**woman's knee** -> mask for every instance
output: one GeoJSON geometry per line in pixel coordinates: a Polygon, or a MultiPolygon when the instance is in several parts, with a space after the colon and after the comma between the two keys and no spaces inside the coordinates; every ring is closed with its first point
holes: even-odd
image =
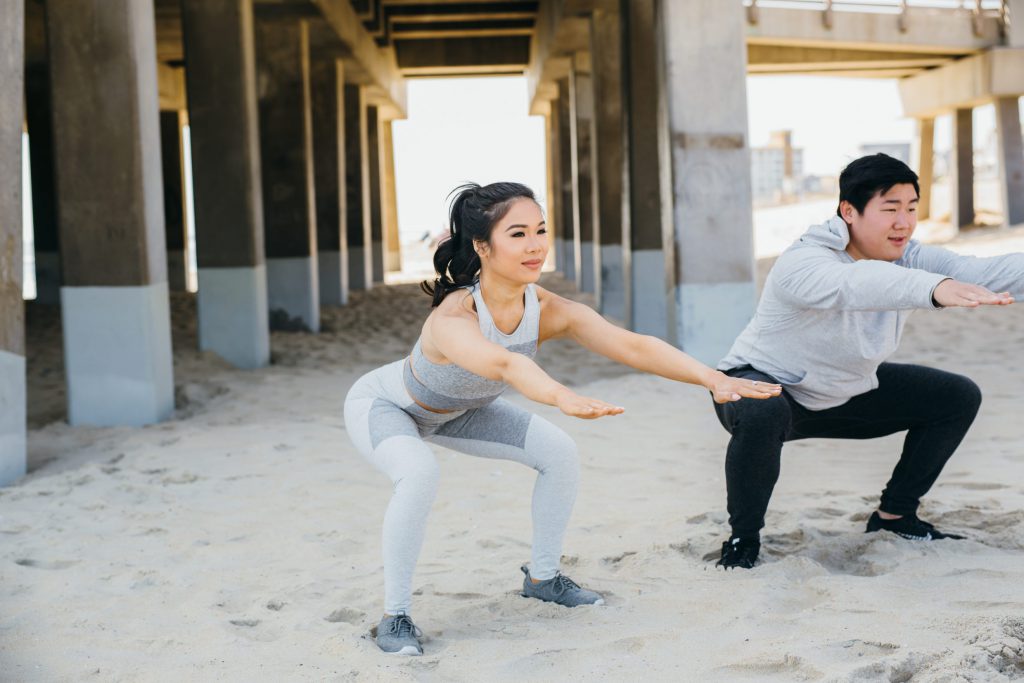
{"type": "Polygon", "coordinates": [[[556,469],[564,474],[578,475],[580,464],[578,448],[573,438],[563,430],[540,418],[534,417],[531,422],[527,436],[526,445],[533,455],[533,467],[543,474],[556,469]]]}
{"type": "Polygon", "coordinates": [[[393,479],[394,489],[396,493],[403,491],[413,492],[417,495],[427,497],[432,500],[437,491],[440,475],[440,469],[435,457],[410,459],[394,473],[393,479]]]}

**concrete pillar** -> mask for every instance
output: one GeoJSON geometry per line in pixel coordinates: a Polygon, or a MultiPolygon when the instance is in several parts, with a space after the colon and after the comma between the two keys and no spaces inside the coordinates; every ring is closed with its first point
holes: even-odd
{"type": "Polygon", "coordinates": [[[999,162],[1000,188],[1003,201],[1004,219],[1009,226],[1024,223],[1024,143],[1023,145],[1018,96],[997,98],[995,104],[997,127],[997,141],[999,162]]]}
{"type": "Polygon", "coordinates": [[[317,210],[317,252],[320,300],[321,305],[339,306],[347,304],[349,279],[346,228],[344,109],[344,63],[334,56],[314,59],[311,70],[314,146],[315,189],[317,210]]]}
{"type": "Polygon", "coordinates": [[[951,221],[954,227],[958,229],[972,225],[975,219],[974,196],[973,135],[973,108],[955,110],[953,120],[953,140],[950,170],[951,176],[951,221]]]}
{"type": "Polygon", "coordinates": [[[557,101],[558,119],[558,144],[560,188],[560,228],[559,233],[561,238],[560,249],[556,257],[559,268],[566,280],[578,283],[580,245],[577,212],[577,186],[575,181],[574,158],[575,145],[573,138],[575,127],[569,81],[567,76],[558,81],[559,96],[557,101]]]}
{"type": "Polygon", "coordinates": [[[667,132],[667,107],[661,58],[661,32],[656,20],[656,0],[636,0],[623,3],[623,18],[626,24],[626,77],[628,178],[631,267],[631,319],[628,326],[638,333],[652,335],[676,344],[675,305],[675,284],[673,254],[673,228],[671,172],[671,158],[667,132]]]}
{"type": "Polygon", "coordinates": [[[26,372],[24,331],[22,217],[22,128],[24,112],[24,0],[9,0],[0,6],[0,88],[6,95],[0,99],[0,486],[11,484],[25,474],[27,453],[26,422],[26,372]]]}
{"type": "Polygon", "coordinates": [[[690,0],[684,3],[659,0],[658,23],[663,30],[672,173],[672,199],[676,262],[677,342],[689,353],[707,364],[717,363],[753,315],[756,293],[754,272],[750,157],[747,136],[745,13],[742,3],[717,0],[690,0]]]}
{"type": "Polygon", "coordinates": [[[384,245],[381,202],[381,178],[379,108],[371,105],[367,110],[367,145],[368,159],[367,166],[368,172],[364,180],[368,184],[367,193],[371,232],[371,241],[372,249],[371,254],[372,280],[373,284],[382,284],[384,280],[384,245]]]}
{"type": "Polygon", "coordinates": [[[312,125],[308,23],[289,19],[256,21],[256,50],[259,91],[259,125],[268,295],[271,329],[319,331],[319,289],[317,265],[317,236],[312,141],[312,125]]]}
{"type": "Polygon", "coordinates": [[[345,147],[346,152],[345,173],[346,203],[350,290],[365,290],[370,288],[372,283],[370,220],[369,204],[367,121],[364,88],[358,85],[345,85],[344,107],[345,147]]]}
{"type": "Polygon", "coordinates": [[[914,157],[919,178],[920,198],[917,209],[918,220],[925,220],[931,216],[931,198],[933,181],[934,151],[934,118],[916,119],[916,135],[914,157]]]}
{"type": "Polygon", "coordinates": [[[594,159],[594,96],[589,53],[577,53],[573,59],[573,67],[569,75],[573,126],[571,137],[573,144],[572,181],[576,189],[574,199],[574,223],[579,236],[579,254],[577,258],[578,270],[576,280],[578,290],[598,294],[598,280],[601,270],[597,267],[600,252],[595,250],[595,241],[600,230],[598,223],[599,216],[596,210],[594,159]]]}
{"type": "Polygon", "coordinates": [[[53,142],[51,114],[49,73],[48,63],[26,65],[25,74],[25,105],[29,139],[36,288],[38,303],[58,304],[60,300],[61,272],[53,142]]]}
{"type": "Polygon", "coordinates": [[[562,252],[564,240],[564,230],[561,221],[561,176],[559,138],[559,110],[557,101],[550,101],[548,112],[545,116],[545,144],[547,175],[546,202],[546,222],[549,239],[549,260],[553,260],[557,271],[564,273],[564,264],[562,260],[562,252]]]}
{"type": "Polygon", "coordinates": [[[161,153],[164,194],[163,193],[167,259],[168,267],[168,284],[171,291],[185,291],[187,283],[187,237],[186,233],[181,120],[179,111],[161,111],[160,118],[161,153]]]}
{"type": "Polygon", "coordinates": [[[172,414],[174,403],[161,171],[156,54],[153,5],[132,0],[49,0],[47,10],[54,137],[63,266],[62,315],[69,418],[70,424],[139,425],[163,420],[172,414]]]}
{"type": "Polygon", "coordinates": [[[628,211],[628,196],[623,192],[626,168],[623,84],[622,23],[620,13],[609,3],[611,9],[597,8],[591,16],[591,44],[596,48],[592,54],[592,66],[594,97],[599,106],[595,107],[593,147],[596,227],[595,236],[596,262],[599,310],[603,314],[621,321],[629,320],[629,276],[630,254],[628,247],[628,224],[624,225],[624,209],[628,211]]]}
{"type": "Polygon", "coordinates": [[[395,173],[393,130],[393,124],[392,120],[381,121],[380,130],[381,190],[382,195],[381,202],[385,258],[385,271],[392,272],[401,271],[401,246],[398,223],[396,178],[395,173]]]}
{"type": "Polygon", "coordinates": [[[190,127],[198,276],[197,308],[199,348],[214,352],[239,368],[255,368],[269,365],[268,303],[260,161],[253,13],[250,0],[211,3],[204,0],[185,0],[182,4],[184,44],[188,63],[186,76],[190,127]]]}

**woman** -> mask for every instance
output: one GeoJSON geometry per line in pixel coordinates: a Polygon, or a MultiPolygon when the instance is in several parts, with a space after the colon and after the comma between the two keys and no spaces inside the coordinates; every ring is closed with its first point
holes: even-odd
{"type": "Polygon", "coordinates": [[[730,377],[705,366],[665,342],[615,327],[589,308],[536,287],[549,247],[543,215],[530,188],[514,183],[497,183],[483,187],[473,184],[460,187],[450,210],[450,238],[439,244],[433,260],[439,279],[423,288],[432,295],[434,307],[410,356],[366,374],[351,388],[345,403],[345,425],[359,452],[392,479],[395,488],[384,519],[385,614],[378,627],[376,643],[386,653],[421,655],[420,633],[410,618],[412,577],[438,481],[438,465],[425,440],[468,454],[516,461],[538,470],[532,504],[533,540],[531,563],[524,571],[523,595],[568,606],[604,603],[599,594],[582,588],[559,571],[562,540],[576,495],[579,468],[575,442],[562,430],[498,397],[510,385],[532,400],[557,407],[568,415],[588,419],[623,413],[623,408],[577,394],[549,377],[532,359],[541,342],[566,335],[591,350],[637,369],[708,388],[718,402],[778,396],[780,386],[730,377]]]}

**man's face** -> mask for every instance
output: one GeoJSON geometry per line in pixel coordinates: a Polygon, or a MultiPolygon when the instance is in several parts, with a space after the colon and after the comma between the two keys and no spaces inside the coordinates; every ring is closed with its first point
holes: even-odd
{"type": "Polygon", "coordinates": [[[896,261],[902,256],[917,225],[916,209],[918,202],[918,196],[912,184],[897,184],[884,193],[876,194],[866,205],[863,213],[859,213],[848,201],[840,203],[840,214],[849,226],[850,241],[846,250],[855,260],[866,259],[896,261]]]}

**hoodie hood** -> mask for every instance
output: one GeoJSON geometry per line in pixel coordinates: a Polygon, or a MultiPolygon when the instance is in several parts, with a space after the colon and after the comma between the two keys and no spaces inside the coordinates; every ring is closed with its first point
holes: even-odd
{"type": "Polygon", "coordinates": [[[839,251],[844,251],[849,243],[850,239],[848,226],[841,217],[834,215],[823,224],[812,226],[800,237],[799,242],[808,245],[822,246],[839,251]]]}

